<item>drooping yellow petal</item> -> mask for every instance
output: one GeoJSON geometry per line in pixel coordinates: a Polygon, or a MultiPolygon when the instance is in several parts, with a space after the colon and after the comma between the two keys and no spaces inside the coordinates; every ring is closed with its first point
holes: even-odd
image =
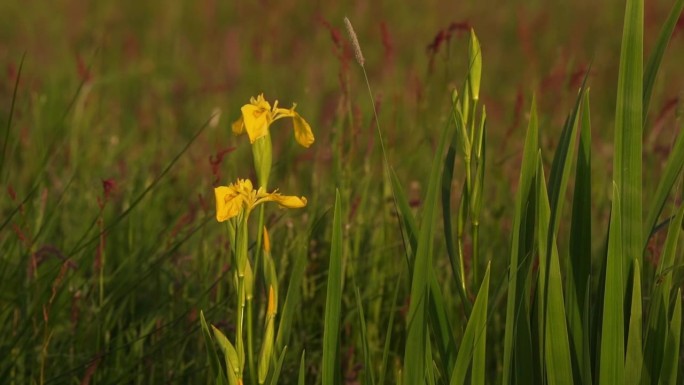
{"type": "Polygon", "coordinates": [[[243,205],[244,199],[232,185],[228,187],[220,186],[215,188],[216,206],[216,217],[217,221],[222,222],[238,215],[243,205]]]}
{"type": "Polygon", "coordinates": [[[269,108],[265,108],[261,103],[256,104],[249,104],[245,105],[241,108],[244,126],[252,144],[257,139],[268,134],[268,128],[271,123],[273,118],[270,109],[270,105],[264,101],[264,102],[269,108]]]}
{"type": "Polygon", "coordinates": [[[281,206],[287,208],[300,208],[306,206],[307,200],[305,197],[289,196],[282,195],[276,192],[269,194],[263,198],[262,197],[263,201],[272,201],[277,203],[281,206]]]}
{"type": "Polygon", "coordinates": [[[315,139],[310,126],[299,114],[293,111],[293,120],[295,140],[303,147],[307,148],[313,143],[315,139]]]}
{"type": "Polygon", "coordinates": [[[232,125],[232,130],[235,135],[239,135],[243,133],[244,131],[244,121],[241,115],[240,118],[235,121],[232,125]]]}

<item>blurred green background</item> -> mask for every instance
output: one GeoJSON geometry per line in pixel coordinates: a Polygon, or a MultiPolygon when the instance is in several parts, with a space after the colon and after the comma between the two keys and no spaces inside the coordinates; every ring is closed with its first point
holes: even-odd
{"type": "MultiPolygon", "coordinates": [[[[295,145],[287,122],[273,128],[276,162],[272,185],[286,193],[308,196],[310,207],[298,212],[269,214],[275,243],[282,246],[281,279],[286,280],[290,256],[309,250],[301,320],[296,321],[295,345],[317,357],[324,292],[327,245],[326,214],[334,202],[335,187],[341,187],[351,207],[365,194],[372,193],[367,210],[348,222],[351,229],[365,235],[357,247],[366,251],[385,246],[372,239],[378,219],[387,208],[386,193],[375,184],[382,180],[381,158],[364,78],[353,56],[342,19],[349,16],[359,37],[391,161],[411,198],[418,207],[439,131],[449,118],[451,89],[462,86],[467,70],[468,27],[476,30],[483,50],[482,102],[488,107],[488,171],[482,227],[483,253],[505,265],[523,138],[532,94],[538,101],[543,148],[554,148],[583,76],[590,66],[595,180],[611,178],[613,121],[624,2],[469,1],[349,1],[345,2],[263,1],[27,1],[0,2],[0,123],[7,134],[0,173],[0,325],[0,377],[15,383],[205,383],[209,373],[198,329],[198,310],[204,309],[209,321],[230,330],[225,290],[230,290],[220,274],[227,266],[226,237],[213,219],[213,186],[253,175],[250,150],[245,137],[234,137],[229,129],[241,106],[260,93],[286,107],[297,102],[297,111],[311,123],[317,141],[309,151],[295,145]],[[216,113],[214,118],[193,142],[193,135],[216,113]],[[237,148],[219,160],[216,155],[231,147],[237,148]]],[[[660,70],[645,131],[644,177],[656,179],[676,133],[675,117],[684,85],[684,25],[680,20],[660,70]]],[[[647,55],[672,2],[661,0],[645,3],[645,51],[647,55]]],[[[606,228],[610,191],[594,190],[598,226],[606,228]]],[[[389,295],[382,282],[372,283],[363,298],[389,295]]],[[[294,374],[299,360],[294,348],[283,372],[294,374]]],[[[317,359],[312,357],[307,376],[318,379],[317,359]]],[[[645,182],[645,201],[656,186],[645,182]]],[[[504,277],[494,262],[493,277],[504,277]]]]}

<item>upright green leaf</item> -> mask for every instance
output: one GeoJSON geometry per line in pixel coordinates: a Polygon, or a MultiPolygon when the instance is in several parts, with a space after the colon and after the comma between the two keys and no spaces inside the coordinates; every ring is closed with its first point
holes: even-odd
{"type": "Polygon", "coordinates": [[[632,259],[642,260],[643,245],[642,240],[642,121],[643,85],[643,0],[627,0],[624,21],[618,80],[615,123],[614,162],[613,166],[614,180],[621,195],[622,252],[625,259],[625,270],[629,272],[632,259]]]}
{"type": "Polygon", "coordinates": [[[440,170],[447,140],[451,131],[449,125],[443,129],[437,150],[433,161],[424,205],[424,209],[413,267],[408,318],[408,327],[404,358],[404,384],[420,384],[425,383],[426,367],[426,354],[428,330],[427,319],[432,267],[432,244],[434,236],[434,221],[441,175],[440,170]]]}
{"type": "Polygon", "coordinates": [[[484,384],[485,376],[485,369],[483,356],[485,353],[484,349],[486,336],[487,316],[487,307],[489,292],[490,263],[488,266],[484,278],[474,304],[470,319],[468,321],[459,350],[454,368],[450,375],[450,385],[459,385],[464,384],[471,361],[473,362],[471,378],[471,384],[484,384]]]}
{"type": "Polygon", "coordinates": [[[634,260],[633,267],[634,274],[631,297],[631,307],[629,317],[629,325],[627,347],[625,361],[625,384],[639,384],[641,379],[641,371],[643,366],[644,358],[642,348],[642,310],[641,281],[640,264],[634,260]]]}
{"type": "Polygon", "coordinates": [[[336,377],[336,369],[338,360],[339,330],[341,311],[342,283],[343,276],[342,263],[343,248],[342,231],[341,200],[339,190],[336,190],[336,197],[333,221],[331,247],[327,286],[323,341],[322,374],[323,383],[333,385],[339,382],[336,377]]]}
{"type": "MultiPolygon", "coordinates": [[[[516,195],[510,258],[508,270],[508,286],[506,310],[506,320],[504,341],[503,374],[502,372],[503,384],[510,384],[513,364],[514,338],[523,335],[517,328],[525,326],[524,319],[528,315],[521,307],[526,295],[523,290],[527,270],[522,268],[525,264],[526,252],[525,229],[533,218],[525,219],[528,208],[528,198],[532,190],[534,177],[536,173],[536,158],[539,145],[538,138],[538,126],[535,102],[533,98],[530,114],[530,119],[527,131],[518,188],[516,195]]],[[[529,357],[520,357],[524,359],[529,357]]]]}
{"type": "MultiPolygon", "coordinates": [[[[223,373],[216,350],[207,324],[202,310],[200,312],[201,329],[203,335],[212,373],[216,380],[217,385],[227,385],[226,378],[223,373]]],[[[230,385],[235,385],[231,383],[230,385]]]]}
{"type": "Polygon", "coordinates": [[[551,211],[546,187],[541,152],[538,156],[537,171],[538,204],[537,209],[538,219],[539,269],[538,304],[544,317],[540,322],[543,326],[543,352],[547,378],[550,384],[574,384],[573,377],[570,346],[567,330],[560,263],[556,243],[556,239],[552,232],[551,211]],[[552,234],[551,239],[546,239],[548,234],[552,234]]]}
{"type": "Polygon", "coordinates": [[[298,385],[305,385],[305,376],[306,372],[305,363],[305,351],[302,351],[302,356],[301,354],[300,362],[298,380],[298,385]]]}
{"type": "Polygon", "coordinates": [[[588,322],[585,326],[587,300],[585,295],[591,269],[592,224],[591,219],[592,212],[591,201],[591,129],[589,95],[591,91],[587,88],[582,99],[580,123],[580,133],[575,176],[575,183],[572,204],[572,213],[570,234],[566,297],[568,316],[568,322],[577,357],[577,362],[581,363],[580,376],[583,383],[588,383],[591,376],[591,369],[583,363],[590,361],[588,341],[588,322]]]}
{"type": "Polygon", "coordinates": [[[624,368],[624,314],[623,297],[625,262],[622,249],[621,202],[618,185],[613,183],[613,198],[609,234],[605,280],[600,358],[599,384],[621,384],[625,383],[624,368]]]}
{"type": "Polygon", "coordinates": [[[676,295],[675,304],[669,325],[669,331],[667,340],[665,346],[665,353],[662,368],[660,374],[660,379],[659,384],[677,384],[677,379],[678,369],[680,365],[679,363],[681,333],[682,314],[681,293],[681,289],[678,289],[676,295]]]}

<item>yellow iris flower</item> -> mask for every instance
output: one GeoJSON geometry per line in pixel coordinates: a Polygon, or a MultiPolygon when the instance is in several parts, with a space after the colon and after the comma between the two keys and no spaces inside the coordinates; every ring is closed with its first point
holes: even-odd
{"type": "Polygon", "coordinates": [[[290,109],[278,108],[278,101],[271,107],[270,103],[264,99],[263,94],[259,94],[257,98],[251,97],[249,104],[245,104],[241,109],[242,114],[240,118],[232,124],[232,129],[234,134],[238,135],[246,131],[252,144],[259,138],[269,134],[269,126],[275,121],[282,118],[292,118],[293,122],[295,139],[301,146],[308,148],[314,141],[314,137],[310,125],[295,111],[296,103],[290,109]]]}
{"type": "Polygon", "coordinates": [[[270,193],[266,192],[264,188],[254,189],[251,180],[238,179],[238,181],[228,186],[220,186],[215,188],[216,206],[216,217],[219,222],[225,221],[238,215],[243,209],[247,210],[247,215],[255,207],[262,203],[271,201],[278,203],[281,207],[290,208],[299,208],[303,207],[308,203],[305,197],[288,196],[282,195],[276,191],[270,193]]]}

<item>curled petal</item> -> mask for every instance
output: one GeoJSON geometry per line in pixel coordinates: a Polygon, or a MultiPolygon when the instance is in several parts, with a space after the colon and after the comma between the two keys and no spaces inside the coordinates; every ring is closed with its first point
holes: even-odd
{"type": "Polygon", "coordinates": [[[289,196],[282,195],[278,193],[271,193],[266,200],[274,201],[283,207],[290,208],[300,208],[306,206],[307,200],[305,197],[289,196]]]}
{"type": "Polygon", "coordinates": [[[218,222],[222,222],[238,215],[243,205],[244,198],[236,190],[233,186],[227,187],[225,186],[215,187],[216,207],[216,218],[218,222]]]}
{"type": "Polygon", "coordinates": [[[232,130],[235,135],[239,135],[243,133],[244,131],[244,121],[242,117],[242,115],[240,118],[235,121],[232,125],[232,130]]]}
{"type": "Polygon", "coordinates": [[[314,141],[314,136],[311,129],[310,125],[297,113],[293,111],[294,114],[293,119],[294,131],[295,139],[302,147],[308,148],[314,141]]]}
{"type": "Polygon", "coordinates": [[[248,104],[241,108],[244,126],[252,144],[257,139],[268,134],[268,128],[273,119],[272,115],[270,110],[253,104],[248,104]]]}

